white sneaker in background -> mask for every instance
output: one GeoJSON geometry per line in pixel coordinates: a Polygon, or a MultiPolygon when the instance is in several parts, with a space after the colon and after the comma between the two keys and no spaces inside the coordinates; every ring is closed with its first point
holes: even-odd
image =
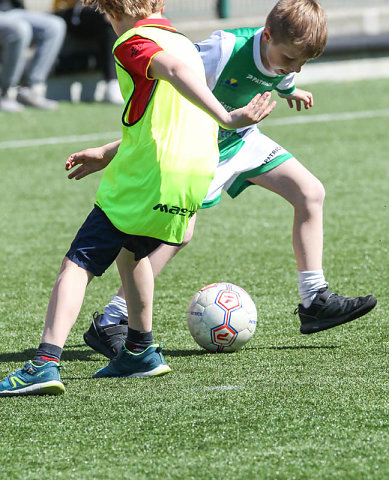
{"type": "Polygon", "coordinates": [[[94,101],[99,102],[103,102],[105,97],[106,89],[106,84],[105,80],[99,80],[96,84],[96,85],[94,93],[94,101]]]}
{"type": "Polygon", "coordinates": [[[17,101],[23,105],[32,107],[40,109],[51,110],[57,109],[59,105],[57,101],[47,99],[45,95],[46,91],[46,86],[43,84],[38,84],[30,87],[20,87],[18,91],[17,97],[17,101]]]}
{"type": "Polygon", "coordinates": [[[70,87],[70,99],[71,103],[80,103],[82,94],[83,87],[81,82],[77,81],[73,82],[70,87]]]}
{"type": "Polygon", "coordinates": [[[114,79],[113,80],[109,80],[106,84],[106,89],[104,99],[105,102],[110,103],[121,105],[123,105],[124,101],[122,96],[121,93],[119,85],[118,80],[114,79]]]}
{"type": "Polygon", "coordinates": [[[11,113],[20,112],[24,110],[24,106],[17,101],[16,98],[16,89],[9,89],[7,92],[2,95],[0,95],[0,111],[11,113]]]}

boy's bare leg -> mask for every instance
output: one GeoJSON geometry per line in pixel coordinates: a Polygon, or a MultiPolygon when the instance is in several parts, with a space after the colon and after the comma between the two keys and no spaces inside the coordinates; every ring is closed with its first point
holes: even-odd
{"type": "Polygon", "coordinates": [[[69,259],[65,257],[62,263],[58,277],[53,288],[48,306],[41,343],[49,343],[63,348],[67,337],[79,314],[84,298],[86,287],[93,277],[91,273],[80,267],[69,259]]]}
{"type": "Polygon", "coordinates": [[[11,374],[0,383],[0,396],[5,396],[39,394],[53,394],[57,395],[65,392],[65,387],[61,380],[59,372],[60,368],[60,360],[64,344],[70,331],[78,316],[84,297],[86,286],[94,276],[78,266],[65,256],[51,294],[46,316],[45,325],[41,341],[33,360],[26,363],[23,368],[11,374]]]}
{"type": "Polygon", "coordinates": [[[153,343],[152,324],[152,312],[154,281],[152,268],[148,256],[135,262],[134,254],[122,248],[116,260],[126,298],[128,313],[128,331],[127,336],[124,340],[124,344],[109,364],[96,372],[93,376],[94,378],[111,377],[148,377],[164,375],[171,371],[164,359],[160,346],[153,343]]]}
{"type": "Polygon", "coordinates": [[[293,239],[293,246],[298,270],[303,271],[322,270],[323,234],[323,205],[325,194],[324,188],[320,181],[293,157],[272,170],[247,180],[253,183],[263,187],[280,195],[288,201],[294,208],[293,239]]]}
{"type": "Polygon", "coordinates": [[[138,261],[133,260],[135,255],[124,248],[122,248],[116,260],[117,265],[122,282],[124,294],[126,300],[128,313],[128,324],[131,329],[143,332],[150,332],[152,329],[152,309],[154,286],[154,280],[152,268],[148,256],[138,261]]]}
{"type": "Polygon", "coordinates": [[[298,270],[299,282],[298,287],[301,300],[297,310],[301,323],[300,332],[304,334],[314,333],[346,323],[362,316],[369,312],[377,303],[376,299],[371,295],[365,297],[347,298],[333,293],[328,290],[322,267],[323,237],[323,218],[322,211],[325,194],[322,184],[305,168],[296,159],[292,158],[270,171],[250,179],[251,182],[279,194],[289,202],[294,207],[293,244],[298,270]]]}
{"type": "MultiPolygon", "coordinates": [[[[154,280],[157,277],[166,265],[180,250],[185,245],[175,246],[164,244],[162,244],[148,256],[154,280]]],[[[125,296],[124,292],[123,287],[121,284],[116,295],[121,298],[125,300],[125,296]]]]}

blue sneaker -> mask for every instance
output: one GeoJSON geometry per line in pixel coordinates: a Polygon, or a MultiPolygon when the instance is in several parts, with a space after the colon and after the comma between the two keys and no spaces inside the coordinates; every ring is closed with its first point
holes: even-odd
{"type": "Polygon", "coordinates": [[[35,365],[30,361],[28,361],[23,368],[10,375],[1,382],[0,383],[0,396],[35,395],[41,395],[45,394],[56,395],[61,394],[65,392],[65,387],[61,381],[59,372],[60,366],[55,361],[50,361],[40,366],[35,365]]]}
{"type": "Polygon", "coordinates": [[[124,345],[121,351],[107,366],[100,369],[92,376],[93,378],[114,377],[148,377],[165,375],[171,371],[170,367],[166,363],[163,356],[161,347],[157,344],[153,344],[141,353],[134,353],[129,351],[124,345]]]}

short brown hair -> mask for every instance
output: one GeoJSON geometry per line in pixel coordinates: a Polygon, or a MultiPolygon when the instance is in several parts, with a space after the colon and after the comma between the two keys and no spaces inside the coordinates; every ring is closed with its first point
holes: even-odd
{"type": "Polygon", "coordinates": [[[266,24],[275,43],[290,43],[300,48],[307,58],[315,58],[321,55],[325,47],[328,36],[327,24],[325,12],[320,4],[317,0],[279,0],[266,19],[266,24]]]}
{"type": "Polygon", "coordinates": [[[97,8],[101,13],[127,15],[134,18],[147,18],[152,14],[160,11],[164,8],[165,0],[83,0],[83,5],[97,8]]]}

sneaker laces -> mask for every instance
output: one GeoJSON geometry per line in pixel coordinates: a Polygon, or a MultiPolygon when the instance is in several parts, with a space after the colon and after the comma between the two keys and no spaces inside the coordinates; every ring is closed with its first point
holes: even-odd
{"type": "MultiPolygon", "coordinates": [[[[326,308],[331,310],[337,306],[343,313],[347,313],[358,308],[364,303],[365,297],[345,297],[336,293],[328,291],[329,295],[325,302],[326,308]]],[[[323,292],[319,292],[319,294],[323,292]]]]}
{"type": "Polygon", "coordinates": [[[364,297],[347,298],[347,296],[342,302],[345,307],[345,312],[347,312],[353,309],[358,308],[362,306],[364,302],[364,297]]]}
{"type": "MultiPolygon", "coordinates": [[[[31,375],[37,371],[37,366],[34,365],[32,361],[28,361],[20,370],[21,373],[27,373],[31,375]]],[[[13,375],[12,373],[11,375],[13,375]]]]}

